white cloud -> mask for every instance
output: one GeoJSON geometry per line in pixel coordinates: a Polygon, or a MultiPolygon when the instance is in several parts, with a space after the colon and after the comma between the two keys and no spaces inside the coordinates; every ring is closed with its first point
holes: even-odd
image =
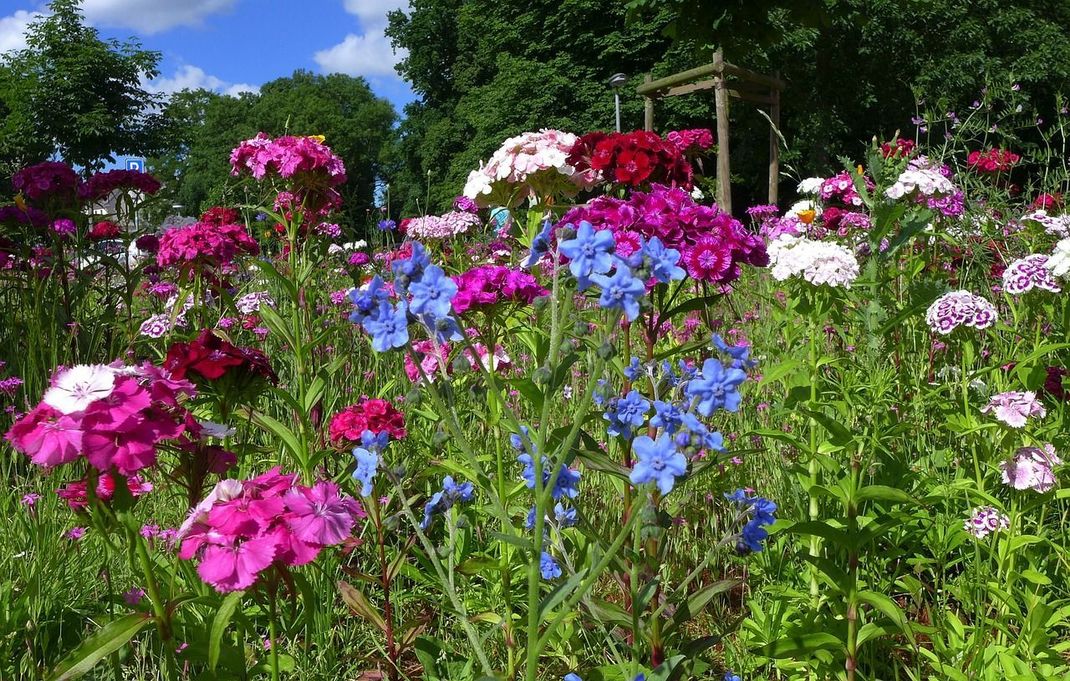
{"type": "Polygon", "coordinates": [[[0,18],[0,55],[26,48],[26,31],[29,24],[34,20],[42,16],[40,12],[32,12],[24,10],[18,10],[12,15],[0,18]]]}
{"type": "Polygon", "coordinates": [[[342,73],[355,76],[375,76],[397,77],[393,66],[408,55],[406,50],[395,51],[385,33],[388,13],[393,10],[409,8],[408,0],[343,0],[345,11],[357,17],[362,33],[348,33],[342,42],[314,54],[314,60],[324,71],[342,73]]]}
{"type": "Polygon", "coordinates": [[[371,31],[377,28],[385,27],[387,20],[387,14],[392,10],[409,8],[407,0],[344,0],[345,11],[356,16],[366,31],[371,31]]]}
{"type": "Polygon", "coordinates": [[[92,23],[106,26],[128,28],[147,34],[157,33],[179,26],[201,26],[206,16],[231,9],[238,0],[83,0],[82,8],[87,19],[92,23]]]}
{"type": "Polygon", "coordinates": [[[389,40],[382,31],[366,33],[362,35],[348,34],[342,42],[329,48],[315,53],[314,59],[324,71],[342,73],[354,76],[395,76],[394,65],[408,53],[404,49],[395,53],[389,40]]]}
{"type": "Polygon", "coordinates": [[[184,65],[178,69],[172,77],[161,77],[145,84],[150,91],[168,94],[186,89],[206,89],[225,94],[235,96],[243,92],[258,92],[260,87],[244,83],[233,84],[207,73],[199,67],[191,65],[184,65]]]}

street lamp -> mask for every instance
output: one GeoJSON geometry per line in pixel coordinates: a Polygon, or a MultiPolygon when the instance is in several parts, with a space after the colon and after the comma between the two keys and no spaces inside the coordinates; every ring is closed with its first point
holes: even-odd
{"type": "Polygon", "coordinates": [[[627,80],[627,76],[622,73],[616,73],[609,78],[608,85],[614,90],[616,131],[621,132],[620,92],[620,88],[623,87],[627,80]]]}

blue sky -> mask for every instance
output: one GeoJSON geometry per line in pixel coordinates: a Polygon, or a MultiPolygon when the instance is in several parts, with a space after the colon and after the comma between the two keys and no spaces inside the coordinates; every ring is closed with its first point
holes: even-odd
{"type": "MultiPolygon", "coordinates": [[[[414,98],[407,84],[397,77],[392,67],[402,55],[395,54],[383,32],[388,10],[407,7],[407,0],[82,0],[85,17],[105,38],[138,38],[146,48],[162,52],[161,77],[149,85],[163,92],[203,86],[226,94],[255,89],[266,82],[302,69],[320,73],[338,72],[365,77],[375,92],[391,101],[400,112],[403,105],[414,98]]],[[[0,53],[23,46],[25,27],[37,13],[47,11],[47,2],[36,0],[0,0],[0,53]]]]}

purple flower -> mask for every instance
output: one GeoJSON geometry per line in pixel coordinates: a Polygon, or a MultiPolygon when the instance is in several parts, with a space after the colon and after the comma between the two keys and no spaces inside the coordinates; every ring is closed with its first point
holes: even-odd
{"type": "Polygon", "coordinates": [[[1046,408],[1037,400],[1035,392],[1029,391],[1025,392],[1009,391],[992,396],[988,404],[981,409],[981,413],[992,413],[996,419],[1013,428],[1020,428],[1024,426],[1028,418],[1035,416],[1041,418],[1046,415],[1046,408]]]}
{"type": "Polygon", "coordinates": [[[569,270],[577,280],[579,289],[584,291],[590,284],[590,276],[595,273],[603,274],[609,271],[613,265],[613,255],[615,248],[615,240],[612,232],[608,230],[596,230],[589,221],[581,221],[577,230],[575,238],[561,242],[559,246],[559,252],[570,260],[569,270]]]}
{"type": "Polygon", "coordinates": [[[1009,518],[992,506],[974,507],[970,516],[964,523],[964,529],[978,539],[982,539],[992,533],[1003,531],[1009,528],[1009,518]]]}

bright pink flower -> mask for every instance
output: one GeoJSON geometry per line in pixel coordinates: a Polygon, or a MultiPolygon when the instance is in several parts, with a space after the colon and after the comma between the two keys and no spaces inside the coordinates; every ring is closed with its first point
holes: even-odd
{"type": "Polygon", "coordinates": [[[327,545],[337,544],[350,535],[356,518],[364,514],[356,500],[341,497],[338,492],[338,486],[332,482],[320,481],[311,488],[294,490],[285,497],[286,504],[293,516],[289,523],[294,535],[300,540],[314,544],[327,545]]]}
{"type": "Polygon", "coordinates": [[[231,545],[211,545],[206,548],[197,569],[198,575],[207,583],[222,593],[245,589],[255,582],[260,572],[270,566],[278,546],[277,538],[271,535],[236,542],[231,545]]]}
{"type": "Polygon", "coordinates": [[[65,415],[42,403],[14,423],[5,437],[17,451],[27,455],[34,464],[46,467],[52,467],[73,461],[77,458],[82,448],[83,435],[78,420],[65,415]]]}

